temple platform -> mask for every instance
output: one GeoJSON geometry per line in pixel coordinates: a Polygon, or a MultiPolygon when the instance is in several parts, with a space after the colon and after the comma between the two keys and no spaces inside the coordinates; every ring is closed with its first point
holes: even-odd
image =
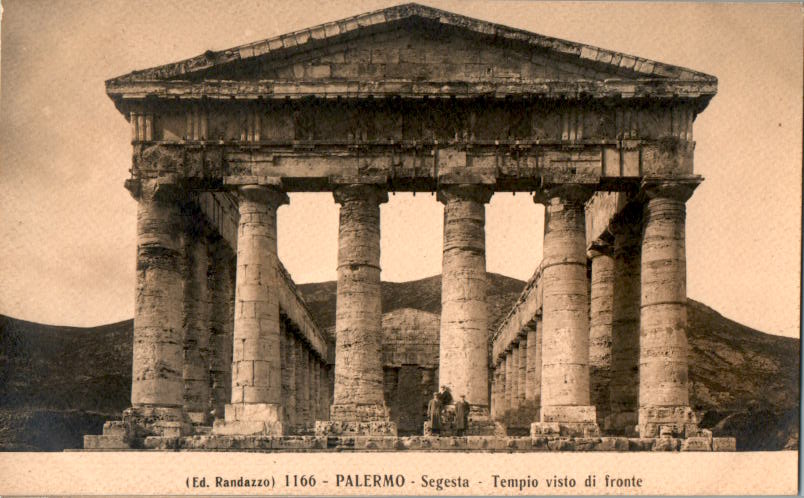
{"type": "Polygon", "coordinates": [[[108,436],[85,436],[85,451],[123,451],[127,450],[162,451],[229,451],[252,452],[335,452],[348,451],[375,452],[418,451],[451,452],[584,452],[677,451],[736,452],[736,439],[729,437],[694,437],[684,438],[662,437],[654,438],[545,436],[541,437],[491,436],[444,437],[434,436],[328,436],[243,436],[197,435],[182,437],[170,437],[150,436],[141,441],[141,447],[133,448],[121,439],[108,436]]]}

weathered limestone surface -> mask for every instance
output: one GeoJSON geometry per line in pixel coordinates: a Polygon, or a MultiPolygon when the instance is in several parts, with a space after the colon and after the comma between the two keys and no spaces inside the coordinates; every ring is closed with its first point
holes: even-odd
{"type": "Polygon", "coordinates": [[[591,196],[592,191],[587,187],[576,185],[567,185],[546,191],[543,198],[537,197],[546,201],[545,220],[544,254],[542,266],[543,308],[541,423],[558,423],[580,432],[597,431],[595,409],[590,403],[589,364],[589,300],[588,296],[584,202],[591,196]]]}
{"type": "Polygon", "coordinates": [[[234,256],[231,250],[221,238],[216,238],[210,247],[211,284],[211,306],[209,318],[211,359],[210,364],[210,374],[212,378],[211,392],[213,417],[217,419],[224,417],[225,407],[231,395],[231,380],[233,329],[234,295],[235,290],[234,275],[234,256]]]}
{"type": "Polygon", "coordinates": [[[488,416],[488,337],[488,312],[486,300],[485,225],[485,205],[490,199],[491,191],[480,186],[455,185],[442,188],[438,193],[438,198],[444,205],[444,230],[442,284],[442,305],[439,362],[439,384],[448,386],[457,401],[463,394],[474,410],[484,411],[488,416]]]}
{"type": "Polygon", "coordinates": [[[185,224],[183,248],[183,313],[184,359],[183,377],[184,383],[184,408],[193,423],[205,425],[209,425],[210,419],[211,391],[210,365],[211,360],[209,320],[211,311],[210,287],[208,282],[209,266],[206,227],[196,222],[192,210],[185,218],[185,224]]]}
{"type": "Polygon", "coordinates": [[[239,216],[237,255],[237,265],[231,402],[226,406],[225,421],[216,421],[214,428],[215,434],[282,434],[284,416],[282,411],[280,329],[279,303],[277,294],[278,280],[278,267],[276,229],[276,212],[278,207],[288,202],[287,195],[270,187],[253,185],[241,187],[239,191],[239,216]]]}
{"type": "Polygon", "coordinates": [[[519,354],[519,342],[513,344],[510,354],[511,370],[511,399],[509,413],[509,426],[515,427],[519,425],[518,415],[521,406],[519,397],[520,385],[521,356],[519,354]]]}
{"type": "Polygon", "coordinates": [[[155,181],[141,183],[138,190],[137,255],[137,286],[135,307],[132,372],[132,406],[124,414],[124,420],[136,433],[163,435],[170,433],[185,434],[189,432],[188,419],[183,408],[183,330],[182,315],[183,293],[181,267],[181,216],[179,202],[181,194],[171,187],[155,181]]]}
{"type": "Polygon", "coordinates": [[[290,360],[289,353],[292,344],[291,333],[287,332],[287,322],[281,319],[280,324],[281,331],[280,336],[281,376],[281,389],[283,404],[283,423],[288,427],[292,427],[294,424],[292,411],[290,409],[290,398],[294,397],[293,388],[291,382],[293,370],[293,366],[289,365],[290,360]]]}
{"type": "Polygon", "coordinates": [[[504,375],[504,386],[503,413],[506,424],[510,423],[511,419],[511,412],[514,406],[514,388],[515,382],[513,373],[514,371],[514,359],[510,351],[503,358],[502,366],[504,375]]]}
{"type": "Polygon", "coordinates": [[[614,261],[611,254],[611,248],[609,244],[602,242],[593,245],[588,252],[591,262],[590,326],[589,339],[589,361],[592,374],[590,385],[591,404],[595,405],[598,423],[602,426],[603,422],[609,411],[609,385],[611,373],[612,305],[614,290],[614,261]]]}
{"type": "Polygon", "coordinates": [[[309,354],[301,341],[294,341],[295,347],[295,353],[294,360],[296,376],[295,403],[297,417],[296,422],[296,426],[304,426],[306,420],[310,420],[310,415],[309,406],[307,402],[306,387],[309,381],[307,369],[305,367],[307,354],[309,354]]]}
{"type": "Polygon", "coordinates": [[[526,361],[525,400],[524,414],[528,423],[538,421],[538,412],[541,402],[541,378],[542,362],[541,357],[542,323],[540,318],[529,324],[527,328],[527,348],[526,361]]]}
{"type": "Polygon", "coordinates": [[[362,449],[595,450],[711,451],[732,446],[698,429],[689,406],[685,304],[684,204],[700,179],[693,175],[692,123],[716,92],[716,78],[679,67],[495,25],[411,3],[108,80],[107,93],[131,124],[133,152],[129,187],[140,202],[132,402],[122,421],[104,426],[104,435],[87,438],[87,448],[141,447],[195,449],[313,450],[334,447],[362,449]],[[403,330],[390,341],[381,328],[379,208],[389,191],[437,191],[444,208],[442,312],[436,341],[403,330]],[[516,428],[535,420],[530,439],[476,439],[494,428],[489,416],[489,371],[485,263],[485,205],[494,191],[536,191],[547,207],[544,260],[492,339],[492,416],[516,428]],[[335,368],[331,348],[276,254],[276,209],[288,199],[283,192],[333,190],[340,209],[335,368]],[[439,383],[471,402],[469,439],[398,439],[389,415],[408,431],[419,426],[426,401],[439,383]],[[598,422],[617,435],[631,435],[637,426],[642,439],[596,438],[598,422]],[[592,278],[588,288],[586,250],[590,241],[611,243],[591,246],[592,278]],[[317,418],[316,437],[274,437],[293,431],[306,435],[317,418]],[[185,215],[202,221],[189,224],[182,242],[180,222],[185,215]],[[630,220],[627,201],[645,214],[630,220]],[[206,425],[216,418],[212,436],[206,425]]]}
{"type": "Polygon", "coordinates": [[[696,419],[689,406],[688,365],[688,346],[686,334],[686,271],[685,242],[685,203],[701,179],[694,178],[671,180],[647,180],[643,182],[643,191],[648,199],[644,211],[644,229],[642,241],[641,279],[639,418],[639,432],[641,437],[651,437],[667,427],[676,435],[696,431],[696,419]]]}
{"type": "Polygon", "coordinates": [[[384,402],[383,389],[382,351],[382,315],[380,285],[380,204],[387,201],[387,192],[368,185],[346,185],[334,189],[335,201],[341,204],[340,213],[336,318],[336,357],[334,397],[330,415],[332,421],[347,424],[321,426],[321,430],[340,430],[355,422],[352,426],[361,431],[379,422],[378,431],[395,431],[384,402]]]}
{"type": "Polygon", "coordinates": [[[639,366],[640,290],[640,277],[641,213],[629,209],[611,223],[614,236],[614,297],[612,305],[612,326],[610,400],[610,415],[605,424],[606,428],[615,433],[633,435],[637,420],[637,403],[640,372],[639,366]]]}

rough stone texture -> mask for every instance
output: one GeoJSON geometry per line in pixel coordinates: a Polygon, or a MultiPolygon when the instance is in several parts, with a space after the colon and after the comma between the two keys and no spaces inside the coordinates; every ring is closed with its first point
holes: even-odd
{"type": "Polygon", "coordinates": [[[311,387],[310,392],[311,416],[312,422],[320,419],[319,415],[321,408],[319,404],[320,398],[320,372],[317,359],[311,354],[309,366],[311,379],[310,384],[311,387]]]}
{"type": "Polygon", "coordinates": [[[222,239],[217,239],[210,247],[211,252],[210,259],[212,296],[209,320],[211,357],[210,364],[210,374],[212,378],[211,390],[213,417],[219,419],[224,417],[226,403],[230,400],[232,382],[231,378],[233,329],[234,294],[235,290],[234,275],[234,255],[222,239]]]}
{"type": "Polygon", "coordinates": [[[610,415],[605,424],[606,429],[615,433],[633,435],[637,421],[637,407],[639,376],[640,275],[641,216],[627,216],[614,221],[612,225],[614,236],[614,298],[612,308],[612,327],[610,399],[610,415]]]}
{"type": "Polygon", "coordinates": [[[284,417],[283,422],[287,428],[295,425],[294,414],[290,407],[291,400],[295,401],[295,397],[293,380],[294,369],[295,365],[291,365],[290,351],[292,348],[292,334],[288,332],[286,323],[284,320],[280,322],[281,330],[280,338],[281,372],[281,388],[283,404],[283,413],[284,417]]]}
{"type": "Polygon", "coordinates": [[[329,420],[330,392],[331,392],[330,369],[328,365],[322,362],[319,367],[321,371],[320,376],[321,380],[320,401],[322,409],[320,416],[320,420],[329,420]]]}
{"type": "Polygon", "coordinates": [[[239,215],[232,379],[232,398],[225,410],[225,421],[215,421],[215,434],[282,434],[281,362],[279,301],[277,293],[278,279],[278,266],[276,232],[276,212],[278,207],[288,202],[287,195],[269,187],[253,185],[239,188],[239,215]]]}
{"type": "Polygon", "coordinates": [[[371,186],[351,185],[338,187],[334,192],[335,199],[341,206],[340,211],[336,321],[336,356],[334,397],[329,419],[338,422],[386,422],[389,418],[383,395],[382,344],[382,318],[380,284],[380,204],[387,201],[387,193],[371,186]]]}
{"type": "Polygon", "coordinates": [[[402,308],[384,313],[382,318],[383,338],[382,350],[383,366],[387,368],[398,368],[404,365],[417,365],[423,368],[433,368],[438,367],[440,318],[439,314],[408,308],[402,308]]]}
{"type": "Polygon", "coordinates": [[[521,405],[519,396],[520,388],[520,366],[519,343],[514,343],[509,354],[510,370],[511,374],[510,381],[510,403],[508,417],[508,425],[511,427],[518,427],[519,423],[518,416],[521,405]]]}
{"type": "Polygon", "coordinates": [[[546,203],[545,220],[544,254],[542,268],[543,302],[543,314],[541,421],[565,423],[575,427],[581,432],[596,426],[595,408],[590,405],[589,362],[589,299],[588,295],[584,203],[592,193],[588,187],[568,185],[546,191],[543,199],[546,203]]]}
{"type": "Polygon", "coordinates": [[[517,426],[524,427],[528,427],[531,421],[527,418],[525,413],[526,409],[527,360],[527,355],[528,349],[525,335],[523,336],[517,346],[515,354],[518,356],[517,365],[517,402],[518,406],[516,416],[517,426]]]}
{"type": "Polygon", "coordinates": [[[306,402],[305,387],[307,382],[306,369],[304,368],[306,351],[302,342],[297,339],[294,342],[294,361],[296,378],[295,389],[296,425],[302,428],[309,419],[309,409],[306,402]]]}
{"type": "Polygon", "coordinates": [[[684,434],[696,421],[689,408],[688,363],[688,346],[686,334],[685,202],[691,195],[699,179],[668,181],[647,181],[643,183],[643,190],[648,199],[645,206],[641,261],[641,288],[639,394],[639,434],[644,437],[651,437],[664,426],[671,427],[675,434],[684,434]]]}
{"type": "Polygon", "coordinates": [[[206,231],[204,226],[196,222],[192,210],[185,218],[182,267],[183,273],[183,316],[184,354],[183,378],[184,382],[184,408],[193,423],[205,425],[210,424],[211,388],[210,368],[211,364],[210,333],[209,323],[211,310],[210,286],[208,282],[209,264],[206,231]]]}
{"type": "Polygon", "coordinates": [[[311,388],[312,378],[309,366],[310,362],[310,351],[301,343],[302,350],[299,359],[298,368],[300,369],[302,382],[300,387],[301,403],[303,416],[300,422],[300,426],[306,428],[309,422],[314,420],[314,414],[311,399],[311,388]]]}
{"type": "MultiPolygon", "coordinates": [[[[597,451],[607,452],[638,451],[733,451],[734,438],[713,438],[698,437],[685,440],[670,437],[654,438],[599,437],[593,436],[575,437],[563,435],[557,433],[524,437],[498,436],[468,436],[460,437],[418,436],[398,437],[391,435],[341,434],[334,430],[327,435],[323,434],[312,436],[240,436],[198,435],[186,437],[146,437],[143,447],[148,450],[171,451],[199,451],[300,452],[334,452],[349,451],[372,452],[405,451],[432,452],[489,452],[512,453],[542,451],[582,452],[597,451]]],[[[102,451],[117,450],[122,441],[122,436],[87,436],[87,450],[102,451]]]]}
{"type": "Polygon", "coordinates": [[[525,417],[528,426],[533,422],[539,420],[539,408],[541,404],[541,389],[542,353],[541,349],[542,331],[542,321],[538,318],[527,327],[527,356],[525,391],[525,417]]]}
{"type": "MultiPolygon", "coordinates": [[[[333,422],[315,425],[319,434],[334,434],[340,447],[379,450],[398,446],[385,402],[405,425],[417,426],[435,367],[456,398],[465,393],[472,406],[470,435],[494,427],[488,419],[488,344],[485,259],[484,208],[492,189],[523,191],[548,187],[544,260],[492,343],[494,410],[514,426],[534,419],[528,413],[543,404],[531,441],[472,442],[487,448],[596,449],[596,419],[606,418],[615,432],[629,434],[636,418],[635,374],[639,374],[639,435],[662,437],[627,443],[642,450],[712,449],[716,443],[696,429],[697,419],[688,406],[685,326],[684,203],[693,183],[678,176],[692,173],[692,122],[715,93],[716,79],[701,73],[583,45],[535,35],[417,5],[404,5],[124,76],[107,82],[107,92],[130,120],[134,147],[131,188],[141,199],[132,406],[124,418],[125,431],[116,426],[86,444],[100,448],[144,440],[177,448],[186,429],[185,409],[197,423],[207,423],[210,409],[216,417],[216,441],[231,448],[280,448],[264,434],[280,434],[294,423],[304,433],[329,405],[329,384],[319,362],[331,361],[329,347],[276,255],[276,208],[287,198],[260,185],[283,184],[300,191],[335,185],[336,200],[341,203],[333,422]],[[403,340],[384,349],[380,328],[379,207],[389,186],[399,190],[437,190],[445,205],[442,311],[439,360],[432,359],[433,342],[403,340]],[[605,233],[612,214],[620,210],[635,177],[675,175],[677,182],[646,181],[639,202],[646,201],[645,257],[616,259],[593,253],[592,290],[587,290],[583,203],[592,185],[624,192],[597,195],[587,229],[605,233]],[[159,202],[152,179],[191,187],[181,202],[198,206],[211,227],[238,249],[236,299],[230,311],[215,301],[232,292],[224,278],[203,284],[204,266],[218,266],[200,245],[187,238],[183,296],[173,224],[178,215],[168,188],[159,202]],[[292,104],[262,105],[248,99],[325,96],[339,99],[299,99],[292,104]],[[510,96],[561,99],[561,105],[533,106],[510,96]],[[166,113],[144,100],[164,101],[165,95],[184,96],[166,113]],[[232,191],[240,186],[240,218],[235,241],[232,191]],[[537,334],[531,326],[542,308],[545,322],[537,334]],[[235,315],[233,352],[224,348],[235,315]],[[216,106],[199,105],[200,99],[219,99],[216,106]],[[403,97],[390,108],[383,97],[403,97]],[[618,289],[611,303],[612,270],[618,289]],[[417,99],[431,94],[452,99],[417,99]],[[221,365],[231,357],[232,371],[221,365]],[[590,386],[590,364],[596,374],[590,386]],[[639,346],[639,372],[634,371],[639,346]]],[[[462,446],[453,440],[421,440],[442,450],[462,446]]],[[[307,440],[287,439],[289,447],[303,447],[307,440]]],[[[623,446],[618,438],[605,447],[623,446]]]]}
{"type": "Polygon", "coordinates": [[[181,224],[180,210],[174,192],[153,182],[143,182],[138,206],[137,285],[134,325],[132,396],[132,406],[163,406],[182,407],[183,401],[182,276],[180,270],[181,245],[179,236],[181,224]]]}
{"type": "Polygon", "coordinates": [[[493,387],[491,405],[492,417],[494,421],[503,422],[505,415],[505,377],[504,364],[501,359],[493,370],[493,378],[494,382],[493,387]]]}
{"type": "Polygon", "coordinates": [[[463,394],[472,407],[488,410],[489,403],[488,396],[488,312],[486,300],[485,229],[485,204],[490,200],[490,190],[477,186],[449,186],[438,191],[438,198],[444,205],[444,233],[442,271],[442,300],[439,366],[439,385],[447,385],[456,401],[463,394]]]}
{"type": "Polygon", "coordinates": [[[614,263],[611,253],[610,245],[602,241],[593,245],[588,252],[591,262],[590,313],[589,354],[590,369],[592,373],[590,381],[590,401],[595,406],[598,424],[602,427],[605,419],[609,412],[609,384],[611,375],[612,305],[614,290],[614,263]]]}
{"type": "Polygon", "coordinates": [[[514,361],[510,351],[505,354],[502,363],[502,370],[504,377],[503,419],[507,425],[510,421],[510,416],[514,400],[514,377],[513,373],[514,361]]]}
{"type": "Polygon", "coordinates": [[[133,338],[131,407],[123,413],[123,421],[130,429],[132,440],[144,435],[188,434],[191,429],[183,404],[183,326],[182,317],[183,293],[181,267],[181,239],[176,235],[181,233],[182,223],[179,204],[181,193],[173,187],[156,181],[147,181],[140,184],[136,194],[138,198],[137,249],[137,284],[133,338]]]}

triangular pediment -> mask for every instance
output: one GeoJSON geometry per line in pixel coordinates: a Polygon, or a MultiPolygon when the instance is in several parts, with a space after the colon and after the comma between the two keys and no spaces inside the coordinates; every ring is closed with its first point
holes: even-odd
{"type": "Polygon", "coordinates": [[[131,73],[108,81],[107,87],[147,81],[235,81],[242,80],[311,82],[324,81],[396,81],[461,82],[497,84],[548,81],[662,80],[716,84],[716,79],[706,74],[637,57],[515,29],[416,4],[405,4],[357,16],[218,52],[209,51],[191,59],[131,73]]]}

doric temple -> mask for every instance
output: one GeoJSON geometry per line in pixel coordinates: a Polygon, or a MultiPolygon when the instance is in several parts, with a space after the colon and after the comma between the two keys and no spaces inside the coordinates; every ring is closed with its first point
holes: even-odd
{"type": "MultiPolygon", "coordinates": [[[[696,71],[498,25],[408,3],[107,80],[105,91],[131,126],[132,168],[126,186],[138,203],[137,277],[131,404],[120,420],[106,423],[103,436],[85,436],[85,448],[327,449],[339,444],[352,448],[434,449],[455,434],[448,426],[416,439],[399,437],[390,414],[385,364],[407,365],[383,340],[380,282],[380,207],[392,192],[435,192],[444,210],[441,312],[436,341],[423,346],[424,391],[447,385],[454,402],[465,396],[471,410],[463,448],[518,448],[572,449],[572,440],[612,449],[728,449],[732,442],[701,429],[689,401],[686,326],[685,205],[702,178],[693,169],[693,122],[717,91],[717,78],[696,71]],[[340,207],[335,335],[320,329],[277,255],[277,215],[292,192],[330,192],[340,207]],[[485,251],[485,206],[497,192],[525,192],[545,207],[544,258],[517,303],[497,330],[490,330],[485,251]]],[[[422,415],[405,424],[421,425],[422,415]]]]}

